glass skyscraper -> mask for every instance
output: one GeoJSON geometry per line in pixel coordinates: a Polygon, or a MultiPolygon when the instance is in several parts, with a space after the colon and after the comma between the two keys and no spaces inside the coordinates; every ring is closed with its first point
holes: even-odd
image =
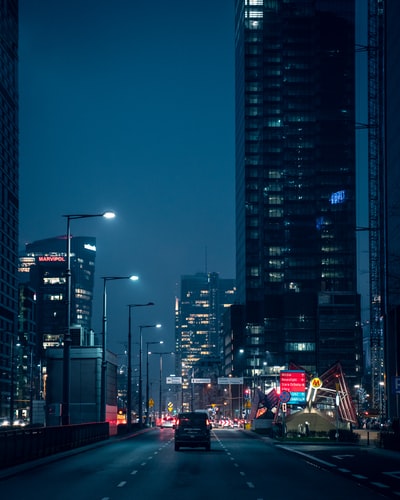
{"type": "Polygon", "coordinates": [[[182,377],[183,389],[188,389],[191,377],[206,377],[207,366],[218,372],[221,366],[223,345],[221,340],[222,326],[224,311],[235,302],[236,294],[235,279],[222,279],[218,273],[199,273],[192,275],[182,275],[181,282],[180,299],[177,299],[176,308],[175,336],[176,340],[176,374],[182,377]]]}
{"type": "Polygon", "coordinates": [[[17,272],[18,255],[19,179],[18,146],[18,0],[2,0],[0,4],[0,177],[0,352],[0,415],[9,417],[13,410],[14,397],[13,388],[15,384],[14,355],[15,349],[18,339],[18,327],[17,323],[18,311],[18,295],[17,272]]]}
{"type": "Polygon", "coordinates": [[[356,269],[355,102],[355,2],[351,0],[236,0],[236,179],[237,287],[238,301],[246,307],[246,330],[241,350],[246,353],[248,367],[254,370],[266,363],[283,366],[293,362],[315,374],[321,373],[339,360],[347,376],[358,384],[362,369],[362,349],[360,319],[360,300],[357,291],[356,269]]]}
{"type": "MultiPolygon", "coordinates": [[[[61,346],[66,329],[66,292],[66,273],[67,267],[66,244],[66,237],[62,236],[37,241],[26,244],[25,253],[20,256],[19,276],[21,281],[29,282],[30,286],[35,290],[37,306],[37,330],[40,341],[38,356],[43,348],[61,346]]],[[[91,338],[91,329],[96,247],[96,238],[82,237],[71,237],[71,334],[74,346],[87,345],[93,345],[91,338]]]]}

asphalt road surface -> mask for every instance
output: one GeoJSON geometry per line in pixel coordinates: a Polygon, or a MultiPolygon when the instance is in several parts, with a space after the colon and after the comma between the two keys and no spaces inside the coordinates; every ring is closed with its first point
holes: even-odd
{"type": "MultiPolygon", "coordinates": [[[[337,469],[350,467],[350,463],[357,463],[357,459],[327,457],[321,447],[310,450],[303,449],[291,450],[277,446],[273,441],[257,437],[254,433],[233,429],[217,429],[213,431],[211,450],[184,448],[175,453],[173,445],[173,429],[154,429],[120,440],[114,439],[100,445],[93,446],[74,452],[3,471],[0,475],[0,486],[1,498],[22,500],[36,498],[43,500],[165,500],[202,500],[209,499],[228,500],[313,499],[336,500],[357,499],[370,500],[389,496],[396,491],[400,491],[400,480],[395,478],[389,488],[377,488],[369,481],[357,477],[356,468],[353,474],[341,472],[337,469]],[[343,467],[330,467],[328,458],[343,467]]],[[[374,469],[374,458],[365,456],[365,462],[371,462],[370,467],[374,469]]],[[[346,455],[341,448],[335,448],[336,455],[346,455]]]]}

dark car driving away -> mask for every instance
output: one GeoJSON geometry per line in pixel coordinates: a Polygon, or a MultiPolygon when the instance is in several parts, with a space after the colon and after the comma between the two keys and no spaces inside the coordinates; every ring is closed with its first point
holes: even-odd
{"type": "Polygon", "coordinates": [[[204,412],[185,412],[178,415],[175,425],[175,451],[179,451],[180,447],[203,447],[208,451],[210,450],[211,438],[210,434],[211,426],[207,414],[204,412]]]}

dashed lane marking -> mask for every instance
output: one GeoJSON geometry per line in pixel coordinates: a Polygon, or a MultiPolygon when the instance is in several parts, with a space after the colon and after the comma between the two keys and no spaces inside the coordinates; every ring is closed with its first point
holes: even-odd
{"type": "Polygon", "coordinates": [[[400,479],[400,471],[392,471],[390,472],[383,472],[383,474],[393,477],[397,479],[400,479]]]}
{"type": "Polygon", "coordinates": [[[389,488],[389,486],[385,484],[378,482],[371,482],[371,484],[375,486],[380,488],[385,489],[389,488]]]}
{"type": "Polygon", "coordinates": [[[365,480],[368,479],[366,476],[358,474],[352,474],[353,477],[357,479],[361,479],[365,480]]]}

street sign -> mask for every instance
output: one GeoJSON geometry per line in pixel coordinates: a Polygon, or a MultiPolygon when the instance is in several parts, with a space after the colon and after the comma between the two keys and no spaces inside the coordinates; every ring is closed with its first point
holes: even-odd
{"type": "Polygon", "coordinates": [[[296,392],[305,392],[306,378],[305,371],[301,370],[281,370],[280,373],[280,387],[281,391],[296,392]]]}
{"type": "Polygon", "coordinates": [[[207,383],[205,384],[211,383],[211,379],[209,378],[192,378],[191,381],[191,383],[197,383],[201,384],[202,383],[207,383]]]}
{"type": "Polygon", "coordinates": [[[182,377],[174,376],[170,377],[166,377],[166,383],[169,384],[182,384],[182,377]]]}
{"type": "Polygon", "coordinates": [[[281,403],[288,403],[290,401],[291,397],[291,396],[290,392],[286,391],[282,391],[279,396],[279,401],[280,399],[281,403]]]}
{"type": "Polygon", "coordinates": [[[315,389],[318,389],[322,387],[322,380],[317,377],[316,377],[311,380],[311,387],[315,389]]]}
{"type": "Polygon", "coordinates": [[[290,402],[291,405],[302,404],[304,404],[306,401],[306,393],[304,392],[291,392],[290,395],[291,395],[290,402]]]}
{"type": "Polygon", "coordinates": [[[218,377],[218,384],[221,385],[228,385],[239,384],[243,385],[243,377],[218,377]]]}
{"type": "Polygon", "coordinates": [[[400,377],[396,376],[392,377],[392,394],[400,394],[400,377]]]}

